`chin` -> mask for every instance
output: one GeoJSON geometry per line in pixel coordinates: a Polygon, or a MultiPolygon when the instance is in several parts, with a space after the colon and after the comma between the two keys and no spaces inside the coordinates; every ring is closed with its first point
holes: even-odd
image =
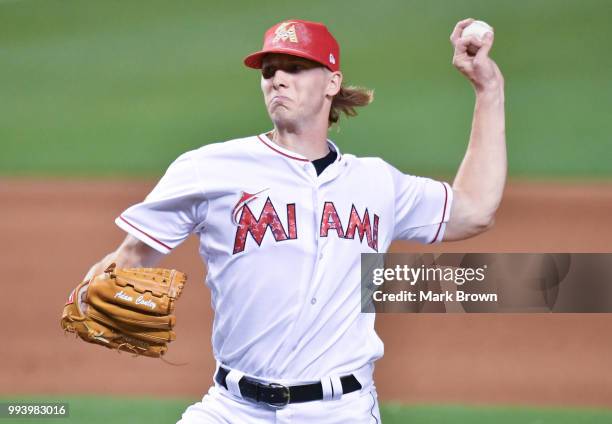
{"type": "Polygon", "coordinates": [[[284,110],[278,110],[278,107],[275,111],[269,114],[271,120],[276,128],[291,128],[295,126],[295,120],[289,115],[288,111],[284,110]]]}

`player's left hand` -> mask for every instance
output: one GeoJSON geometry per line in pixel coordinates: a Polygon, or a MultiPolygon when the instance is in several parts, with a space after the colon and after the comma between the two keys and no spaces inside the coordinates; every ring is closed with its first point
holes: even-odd
{"type": "Polygon", "coordinates": [[[494,40],[494,35],[491,33],[486,33],[483,40],[473,36],[462,38],[461,35],[463,31],[475,19],[470,18],[458,22],[450,36],[450,40],[454,48],[454,53],[452,62],[455,67],[470,80],[476,91],[479,92],[503,88],[503,77],[497,65],[489,56],[494,40]],[[473,55],[468,54],[468,46],[472,45],[477,48],[477,53],[473,55]]]}
{"type": "Polygon", "coordinates": [[[113,262],[103,273],[81,283],[74,289],[64,307],[61,322],[62,328],[66,331],[75,333],[86,342],[99,344],[111,349],[126,351],[138,355],[158,358],[166,353],[169,343],[175,339],[174,327],[176,319],[174,313],[175,303],[182,291],[186,280],[186,275],[178,271],[158,268],[117,268],[113,262]]]}

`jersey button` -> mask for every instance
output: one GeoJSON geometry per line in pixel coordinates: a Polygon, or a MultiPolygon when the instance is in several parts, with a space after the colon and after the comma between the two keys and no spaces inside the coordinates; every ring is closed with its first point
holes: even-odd
{"type": "Polygon", "coordinates": [[[314,296],[311,300],[311,304],[314,305],[316,304],[317,300],[314,296]]]}

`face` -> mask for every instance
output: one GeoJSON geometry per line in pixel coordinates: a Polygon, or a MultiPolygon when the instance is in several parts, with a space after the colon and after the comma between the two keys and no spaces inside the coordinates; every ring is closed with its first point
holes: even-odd
{"type": "Polygon", "coordinates": [[[323,66],[315,62],[294,56],[282,54],[268,54],[263,58],[261,73],[261,86],[267,110],[276,127],[294,127],[320,119],[324,119],[326,124],[332,97],[339,91],[342,78],[340,72],[332,72],[323,66]]]}

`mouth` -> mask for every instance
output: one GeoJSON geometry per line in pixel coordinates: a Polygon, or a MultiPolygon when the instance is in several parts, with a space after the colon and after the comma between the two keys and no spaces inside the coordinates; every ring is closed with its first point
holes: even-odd
{"type": "Polygon", "coordinates": [[[282,104],[286,103],[291,100],[287,97],[278,95],[271,98],[270,103],[271,106],[275,104],[282,104]]]}

